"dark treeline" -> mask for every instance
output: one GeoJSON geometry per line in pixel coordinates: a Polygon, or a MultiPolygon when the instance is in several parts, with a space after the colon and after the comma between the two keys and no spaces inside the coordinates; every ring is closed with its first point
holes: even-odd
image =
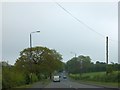
{"type": "Polygon", "coordinates": [[[96,61],[96,63],[91,62],[91,58],[89,56],[85,56],[81,55],[77,57],[73,57],[71,60],[67,61],[66,65],[66,69],[68,72],[69,73],[74,73],[72,74],[80,73],[95,72],[102,72],[107,70],[109,72],[116,71],[120,70],[120,64],[116,63],[112,63],[107,65],[105,62],[102,62],[96,61]]]}
{"type": "Polygon", "coordinates": [[[55,50],[44,47],[33,47],[32,49],[30,48],[25,49],[20,52],[20,55],[18,59],[17,59],[15,64],[14,65],[10,65],[6,62],[3,62],[2,67],[2,88],[10,89],[10,88],[19,86],[32,83],[38,81],[47,79],[51,79],[52,75],[56,72],[62,71],[63,68],[62,55],[60,54],[55,50]]]}

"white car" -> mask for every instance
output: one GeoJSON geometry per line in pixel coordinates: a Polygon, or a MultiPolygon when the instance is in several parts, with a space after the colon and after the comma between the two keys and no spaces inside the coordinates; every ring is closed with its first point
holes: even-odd
{"type": "Polygon", "coordinates": [[[60,82],[60,77],[58,76],[53,76],[53,81],[56,82],[60,82]]]}

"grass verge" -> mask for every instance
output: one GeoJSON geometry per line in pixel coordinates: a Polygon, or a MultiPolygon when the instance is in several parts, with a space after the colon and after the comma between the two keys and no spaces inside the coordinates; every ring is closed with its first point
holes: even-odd
{"type": "Polygon", "coordinates": [[[14,88],[31,88],[32,84],[27,84],[29,85],[24,85],[16,87],[14,88]]]}
{"type": "Polygon", "coordinates": [[[44,80],[42,80],[37,82],[31,83],[33,84],[24,85],[16,87],[14,88],[32,88],[32,86],[38,83],[44,85],[45,86],[50,83],[50,80],[46,79],[44,80]]]}
{"type": "Polygon", "coordinates": [[[86,81],[80,80],[77,82],[82,83],[89,84],[94,85],[95,85],[108,88],[118,88],[119,84],[120,83],[107,82],[102,82],[90,81],[86,81]]]}
{"type": "Polygon", "coordinates": [[[83,73],[82,76],[79,74],[70,74],[69,76],[71,79],[72,80],[76,81],[80,83],[94,85],[105,87],[112,88],[118,88],[120,85],[120,81],[118,84],[117,79],[119,79],[119,76],[118,71],[114,71],[113,73],[107,76],[106,77],[106,72],[97,72],[87,73],[83,73]]]}

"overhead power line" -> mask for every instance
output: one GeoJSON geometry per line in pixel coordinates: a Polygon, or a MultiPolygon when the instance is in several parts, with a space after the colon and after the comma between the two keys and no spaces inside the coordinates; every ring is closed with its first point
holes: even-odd
{"type": "Polygon", "coordinates": [[[103,37],[106,37],[104,35],[96,31],[89,26],[79,19],[72,14],[61,5],[59,3],[55,2],[59,7],[60,7],[71,16],[75,19],[80,23],[82,24],[92,31],[98,34],[103,37]]]}
{"type": "MultiPolygon", "coordinates": [[[[80,23],[82,24],[90,30],[99,35],[103,37],[104,39],[106,36],[98,32],[85,23],[76,17],[66,9],[61,5],[59,3],[55,2],[55,3],[67,13],[76,20],[80,23]]],[[[116,40],[110,39],[108,40],[115,41],[116,41],[116,40]]],[[[117,41],[117,42],[118,42],[119,41],[117,41]]]]}

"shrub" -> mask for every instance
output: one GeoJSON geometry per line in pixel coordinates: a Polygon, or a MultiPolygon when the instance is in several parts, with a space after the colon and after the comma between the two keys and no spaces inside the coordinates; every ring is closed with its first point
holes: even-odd
{"type": "Polygon", "coordinates": [[[32,82],[34,82],[38,81],[38,78],[36,74],[32,74],[32,82]]]}
{"type": "Polygon", "coordinates": [[[7,89],[18,86],[23,85],[26,83],[25,76],[23,73],[16,71],[10,69],[6,67],[4,67],[3,70],[2,75],[3,73],[2,77],[3,75],[2,79],[3,77],[2,82],[2,88],[6,88],[7,89]]]}
{"type": "Polygon", "coordinates": [[[8,68],[3,68],[2,73],[2,88],[6,88],[6,89],[10,88],[14,86],[13,82],[11,82],[11,73],[8,68]]]}
{"type": "Polygon", "coordinates": [[[25,84],[29,84],[30,82],[30,76],[27,74],[25,74],[25,84]]]}

